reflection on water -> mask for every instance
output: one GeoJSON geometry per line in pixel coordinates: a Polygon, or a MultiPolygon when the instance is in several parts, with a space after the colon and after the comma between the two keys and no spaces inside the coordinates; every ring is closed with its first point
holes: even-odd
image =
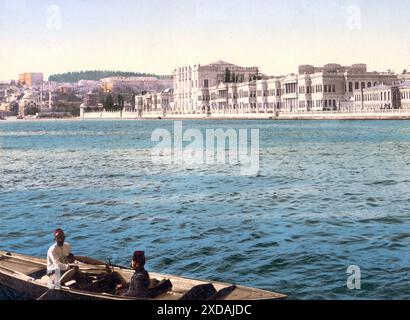
{"type": "Polygon", "coordinates": [[[65,228],[75,253],[112,261],[118,264],[127,264],[132,250],[143,249],[147,251],[149,270],[160,272],[239,283],[285,293],[296,299],[407,298],[410,294],[409,280],[410,262],[409,194],[410,172],[410,123],[397,121],[370,122],[354,121],[236,121],[186,121],[183,128],[258,128],[260,132],[260,173],[255,177],[239,176],[239,167],[231,165],[204,165],[194,169],[176,165],[153,165],[150,158],[151,134],[158,127],[173,129],[173,121],[48,121],[44,122],[1,122],[0,127],[0,249],[44,256],[52,240],[51,232],[57,225],[65,228]],[[362,271],[362,291],[350,291],[346,287],[348,265],[359,265],[362,271]]]}

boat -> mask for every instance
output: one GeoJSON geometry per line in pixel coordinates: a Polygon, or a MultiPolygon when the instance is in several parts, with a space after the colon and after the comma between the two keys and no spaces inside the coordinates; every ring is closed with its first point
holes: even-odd
{"type": "MultiPolygon", "coordinates": [[[[39,300],[148,300],[137,298],[127,297],[108,292],[96,292],[84,290],[73,285],[74,281],[69,281],[61,285],[61,289],[51,289],[47,286],[48,280],[46,269],[46,260],[39,258],[21,254],[0,251],[0,286],[4,292],[11,292],[19,297],[19,299],[39,300]]],[[[180,300],[188,291],[194,287],[203,285],[212,284],[219,294],[215,300],[267,300],[286,299],[286,295],[259,289],[241,286],[233,286],[227,283],[191,279],[172,275],[168,275],[150,272],[150,279],[169,279],[172,284],[172,289],[154,298],[148,299],[149,300],[180,300]]],[[[110,272],[115,272],[122,277],[125,281],[129,282],[134,272],[132,269],[119,266],[98,264],[99,260],[89,258],[90,263],[76,262],[79,268],[77,272],[83,276],[87,276],[92,279],[97,279],[101,276],[110,272]]]]}

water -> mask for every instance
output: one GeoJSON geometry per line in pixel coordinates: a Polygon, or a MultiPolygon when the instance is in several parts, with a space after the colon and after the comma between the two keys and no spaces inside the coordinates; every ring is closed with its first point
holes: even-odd
{"type": "Polygon", "coordinates": [[[150,156],[152,131],[159,127],[173,130],[172,121],[71,121],[0,122],[0,249],[44,257],[52,240],[52,230],[61,225],[65,229],[75,253],[127,265],[132,252],[137,249],[146,250],[148,259],[147,269],[151,271],[238,283],[288,294],[291,299],[404,299],[409,297],[410,243],[409,187],[410,183],[410,122],[390,121],[184,121],[184,128],[258,128],[260,132],[260,173],[255,177],[241,176],[236,165],[204,165],[194,169],[176,165],[153,165],[150,156]],[[361,269],[361,290],[349,290],[346,286],[348,265],[358,265],[361,269]]]}

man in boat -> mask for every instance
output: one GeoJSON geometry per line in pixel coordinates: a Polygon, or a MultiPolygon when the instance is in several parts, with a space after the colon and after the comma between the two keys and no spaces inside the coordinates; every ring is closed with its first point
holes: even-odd
{"type": "Polygon", "coordinates": [[[50,280],[50,284],[55,284],[56,280],[57,280],[56,275],[57,272],[60,272],[60,276],[72,268],[79,269],[73,265],[75,258],[71,251],[71,247],[69,243],[65,242],[65,232],[61,229],[57,229],[53,232],[55,243],[48,249],[47,258],[47,274],[50,280]]]}
{"type": "Polygon", "coordinates": [[[149,290],[150,282],[150,278],[148,273],[145,269],[145,261],[146,263],[145,254],[143,251],[135,251],[132,258],[131,264],[131,268],[135,271],[133,275],[129,284],[119,285],[117,288],[118,291],[127,290],[123,295],[124,296],[134,297],[141,298],[147,298],[149,290]]]}

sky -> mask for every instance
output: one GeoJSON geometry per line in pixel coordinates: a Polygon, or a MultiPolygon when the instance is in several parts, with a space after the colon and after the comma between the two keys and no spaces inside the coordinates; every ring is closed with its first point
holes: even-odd
{"type": "Polygon", "coordinates": [[[346,66],[355,63],[367,63],[370,70],[384,71],[390,69],[401,73],[404,68],[410,70],[410,0],[186,0],[118,0],[114,1],[92,0],[0,0],[0,80],[15,79],[20,72],[42,72],[47,76],[54,73],[84,70],[116,70],[171,74],[173,69],[179,66],[194,64],[205,64],[221,60],[244,66],[258,66],[262,72],[268,75],[281,75],[296,72],[298,65],[307,64],[321,66],[327,63],[339,63],[346,66]]]}

